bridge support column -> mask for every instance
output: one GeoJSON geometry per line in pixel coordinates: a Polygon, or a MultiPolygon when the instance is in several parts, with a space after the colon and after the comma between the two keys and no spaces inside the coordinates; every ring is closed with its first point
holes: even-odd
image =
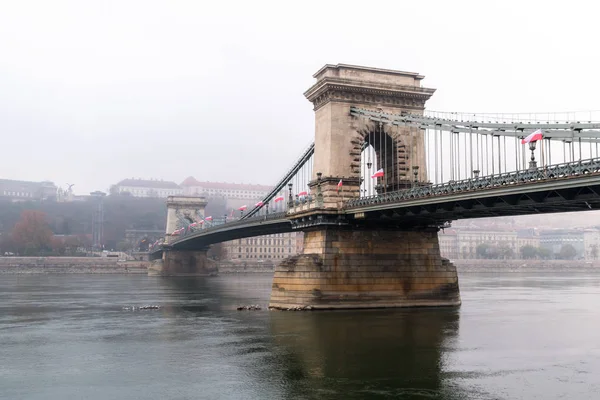
{"type": "Polygon", "coordinates": [[[216,275],[218,271],[216,262],[207,258],[207,252],[195,250],[164,250],[162,259],[152,263],[150,275],[173,276],[205,276],[216,275]]]}
{"type": "Polygon", "coordinates": [[[286,260],[276,267],[269,308],[283,309],[310,306],[314,309],[339,309],[430,306],[457,306],[461,304],[456,267],[440,255],[437,230],[417,231],[380,230],[352,230],[333,227],[305,232],[304,239],[304,253],[286,260]]]}

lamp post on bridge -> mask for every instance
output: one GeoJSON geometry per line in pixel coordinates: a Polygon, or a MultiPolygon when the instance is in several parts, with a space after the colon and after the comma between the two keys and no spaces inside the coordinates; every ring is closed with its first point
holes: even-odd
{"type": "MultiPolygon", "coordinates": [[[[370,152],[369,154],[369,160],[367,163],[367,173],[371,175],[372,171],[371,172],[372,163],[370,160],[370,152]]],[[[371,180],[369,180],[367,185],[368,189],[367,191],[368,195],[373,195],[372,191],[371,190],[371,180]]]]}
{"type": "Polygon", "coordinates": [[[534,151],[536,148],[536,141],[533,141],[529,142],[529,148],[531,151],[531,158],[529,164],[529,170],[536,170],[537,168],[537,163],[535,159],[534,151]]]}
{"type": "Polygon", "coordinates": [[[317,172],[317,200],[317,207],[321,207],[323,204],[323,197],[321,187],[321,182],[322,174],[321,172],[317,172]]]}
{"type": "Polygon", "coordinates": [[[418,174],[419,166],[414,166],[412,167],[413,171],[414,179],[413,183],[413,187],[416,187],[418,183],[418,174]]]}
{"type": "Polygon", "coordinates": [[[288,183],[289,194],[288,201],[288,208],[292,208],[294,204],[293,200],[292,189],[293,185],[292,183],[288,183]]]}

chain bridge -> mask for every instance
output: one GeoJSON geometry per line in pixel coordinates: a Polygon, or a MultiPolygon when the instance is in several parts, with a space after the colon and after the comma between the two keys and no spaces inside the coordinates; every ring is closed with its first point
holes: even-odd
{"type": "Polygon", "coordinates": [[[161,260],[164,275],[200,271],[207,268],[206,251],[211,244],[248,237],[295,231],[304,231],[304,252],[285,260],[276,267],[270,307],[285,308],[310,305],[314,309],[426,306],[455,306],[461,303],[455,265],[440,256],[437,231],[458,219],[600,209],[600,123],[593,122],[591,116],[573,113],[531,114],[486,114],[430,112],[424,106],[435,90],[421,86],[422,74],[338,64],[326,65],[315,74],[316,83],[304,93],[315,109],[315,139],[263,200],[237,220],[211,226],[190,223],[172,236],[173,220],[169,221],[166,242],[153,250],[152,257],[161,260]]]}

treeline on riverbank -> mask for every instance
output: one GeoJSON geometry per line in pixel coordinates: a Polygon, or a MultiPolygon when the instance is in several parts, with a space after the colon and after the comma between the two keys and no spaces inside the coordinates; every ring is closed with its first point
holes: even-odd
{"type": "MultiPolygon", "coordinates": [[[[94,214],[98,209],[97,199],[91,198],[83,201],[62,202],[50,201],[32,201],[16,202],[0,199],[0,255],[7,253],[29,256],[83,255],[92,246],[92,220],[94,214]]],[[[126,229],[136,230],[164,231],[166,222],[166,207],[164,198],[142,198],[120,195],[110,195],[103,198],[103,237],[105,249],[124,250],[126,229]]],[[[222,215],[227,212],[225,198],[210,198],[205,212],[209,215],[222,215]]]]}

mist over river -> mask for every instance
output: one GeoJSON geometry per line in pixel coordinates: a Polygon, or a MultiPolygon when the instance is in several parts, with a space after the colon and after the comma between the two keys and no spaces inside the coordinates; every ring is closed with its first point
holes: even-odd
{"type": "Polygon", "coordinates": [[[271,288],[271,274],[228,275],[205,278],[165,278],[137,275],[2,275],[0,288],[0,398],[46,400],[81,399],[365,399],[597,399],[600,392],[600,273],[516,273],[480,274],[470,273],[459,275],[463,305],[457,309],[411,309],[356,311],[288,312],[266,310],[271,288]],[[262,305],[261,311],[236,311],[237,305],[262,305]],[[131,306],[158,305],[159,310],[130,310],[131,306]]]}

